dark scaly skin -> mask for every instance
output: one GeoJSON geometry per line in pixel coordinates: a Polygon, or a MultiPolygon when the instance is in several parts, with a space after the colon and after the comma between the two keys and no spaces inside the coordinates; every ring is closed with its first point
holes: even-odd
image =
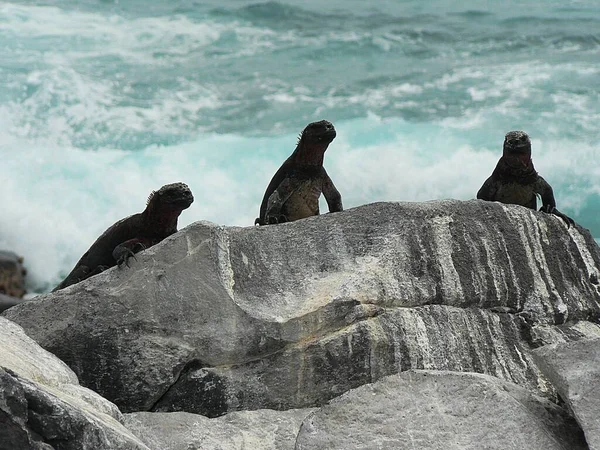
{"type": "Polygon", "coordinates": [[[282,165],[273,177],[266,190],[260,208],[260,216],[255,220],[255,224],[262,225],[293,221],[312,216],[319,215],[319,198],[322,192],[326,199],[330,212],[343,211],[341,195],[328,175],[323,165],[324,154],[330,144],[336,136],[335,128],[330,122],[324,120],[311,123],[303,130],[295,150],[282,165]]]}
{"type": "Polygon", "coordinates": [[[489,201],[497,201],[503,203],[520,205],[532,209],[537,209],[537,201],[536,194],[541,196],[542,203],[541,211],[553,214],[559,217],[569,226],[574,223],[572,219],[556,209],[556,204],[552,188],[535,170],[531,157],[531,143],[527,134],[521,131],[512,131],[506,134],[503,149],[503,155],[498,162],[496,168],[477,193],[477,198],[489,201]]]}
{"type": "Polygon", "coordinates": [[[177,231],[177,220],[182,211],[190,206],[194,200],[191,191],[185,183],[174,183],[162,187],[149,196],[146,208],[143,212],[130,216],[119,221],[110,227],[98,238],[81,258],[70,273],[52,292],[59,290],[88,278],[116,265],[129,265],[128,260],[141,250],[151,247],[177,231]]]}

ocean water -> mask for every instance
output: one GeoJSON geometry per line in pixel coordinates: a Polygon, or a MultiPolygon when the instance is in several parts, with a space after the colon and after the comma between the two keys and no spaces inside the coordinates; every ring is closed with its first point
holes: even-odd
{"type": "Polygon", "coordinates": [[[49,289],[65,275],[98,235],[116,220],[142,210],[149,192],[169,182],[188,182],[197,200],[180,218],[180,228],[201,218],[225,225],[252,226],[268,181],[284,159],[293,151],[298,133],[311,121],[329,119],[339,132],[326,154],[325,166],[342,194],[345,208],[375,201],[421,201],[445,198],[472,199],[499,159],[504,133],[519,128],[531,134],[535,167],[553,187],[559,208],[600,238],[600,4],[597,0],[485,2],[358,0],[254,2],[244,0],[198,1],[120,0],[0,2],[0,247],[25,255],[31,290],[39,292],[49,289]]]}

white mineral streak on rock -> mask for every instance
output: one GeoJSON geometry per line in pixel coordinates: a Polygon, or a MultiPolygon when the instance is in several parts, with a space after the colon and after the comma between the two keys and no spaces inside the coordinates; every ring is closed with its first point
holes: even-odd
{"type": "Polygon", "coordinates": [[[588,277],[593,277],[600,278],[600,274],[597,269],[596,265],[592,256],[588,248],[584,238],[575,226],[569,227],[569,233],[571,237],[576,244],[578,250],[582,258],[587,270],[588,277]]]}
{"type": "Polygon", "coordinates": [[[218,272],[223,286],[228,294],[230,295],[231,299],[235,301],[235,297],[234,286],[235,286],[234,273],[231,263],[229,232],[225,227],[220,227],[215,231],[216,237],[215,241],[216,245],[217,261],[219,270],[218,272]]]}
{"type": "Polygon", "coordinates": [[[464,296],[460,279],[452,260],[452,245],[453,239],[448,225],[454,220],[449,216],[440,216],[432,219],[431,224],[433,233],[434,243],[438,258],[437,259],[442,271],[442,287],[444,298],[450,305],[457,304],[462,300],[464,296]]]}
{"type": "Polygon", "coordinates": [[[387,344],[387,337],[382,326],[378,321],[368,320],[364,322],[368,330],[371,343],[370,350],[369,367],[372,380],[378,379],[381,373],[378,362],[377,351],[381,346],[387,344]]]}
{"type": "MultiPolygon", "coordinates": [[[[540,232],[540,236],[543,241],[546,245],[550,245],[550,242],[548,238],[548,229],[547,225],[545,221],[542,221],[536,220],[536,222],[540,232]]],[[[562,219],[555,218],[558,220],[562,221],[562,219]]]]}
{"type": "MultiPolygon", "coordinates": [[[[504,357],[503,353],[506,346],[505,338],[506,337],[497,332],[500,330],[500,319],[498,315],[492,314],[494,315],[486,315],[486,316],[483,322],[487,329],[487,334],[488,338],[481,341],[490,343],[494,349],[492,353],[493,359],[497,372],[502,374],[501,378],[508,380],[511,378],[511,371],[507,361],[509,360],[504,357]]],[[[481,354],[481,358],[485,358],[485,354],[483,352],[484,348],[480,346],[481,354]]],[[[521,357],[520,359],[523,363],[523,367],[528,366],[521,357]]],[[[477,323],[475,319],[473,323],[477,323]]]]}
{"type": "Polygon", "coordinates": [[[487,285],[488,283],[486,273],[491,271],[492,275],[492,282],[494,287],[493,291],[498,295],[506,290],[506,283],[502,275],[502,271],[498,268],[495,262],[495,254],[486,238],[476,242],[469,238],[469,236],[464,236],[469,250],[476,260],[477,266],[481,268],[480,270],[471,272],[471,282],[473,283],[475,291],[478,295],[483,295],[488,292],[487,285]],[[498,286],[498,279],[503,283],[503,290],[498,286]],[[481,245],[484,247],[482,252],[481,245]]]}
{"type": "MultiPolygon", "coordinates": [[[[482,238],[478,243],[482,244],[488,259],[481,258],[480,263],[482,277],[481,278],[482,282],[486,280],[485,273],[486,270],[492,272],[492,281],[494,286],[494,290],[498,304],[507,304],[509,293],[509,287],[505,273],[497,262],[497,249],[506,253],[506,243],[503,235],[499,234],[494,237],[494,245],[491,245],[488,239],[482,238]]],[[[510,260],[510,255],[508,255],[510,274],[513,279],[516,278],[512,264],[510,260]]],[[[482,292],[487,292],[487,282],[482,287],[482,292]]],[[[476,252],[478,247],[474,242],[472,251],[476,252]]]]}
{"type": "Polygon", "coordinates": [[[405,331],[407,340],[406,343],[409,349],[410,362],[410,367],[418,367],[429,368],[433,367],[434,363],[431,357],[431,349],[428,330],[427,326],[420,315],[418,310],[409,310],[407,320],[403,319],[403,327],[405,331]],[[419,352],[410,351],[410,350],[419,348],[419,352]]]}
{"type": "MultiPolygon", "coordinates": [[[[506,254],[510,271],[511,276],[513,280],[517,280],[517,274],[515,270],[507,244],[504,235],[499,235],[498,239],[502,244],[502,248],[500,251],[506,254]]],[[[522,296],[520,286],[518,282],[516,282],[513,287],[510,288],[514,290],[509,292],[507,285],[506,293],[506,297],[519,298],[522,296]]]]}
{"type": "Polygon", "coordinates": [[[535,216],[531,213],[525,216],[512,205],[504,205],[503,203],[502,207],[515,226],[518,231],[529,262],[529,266],[533,274],[533,278],[534,288],[528,297],[524,305],[525,310],[541,311],[545,308],[552,308],[550,301],[550,293],[546,285],[546,281],[550,286],[550,288],[555,295],[554,298],[558,305],[564,304],[557,293],[553,282],[550,277],[544,273],[547,266],[543,250],[539,243],[540,235],[539,230],[535,216]]]}

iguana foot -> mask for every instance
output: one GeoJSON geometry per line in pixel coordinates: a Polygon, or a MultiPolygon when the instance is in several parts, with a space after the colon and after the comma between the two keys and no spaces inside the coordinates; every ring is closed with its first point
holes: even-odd
{"type": "Polygon", "coordinates": [[[547,205],[546,207],[542,206],[539,210],[546,213],[555,215],[561,218],[566,224],[568,228],[575,223],[573,219],[572,219],[568,216],[562,213],[554,207],[547,205]]]}
{"type": "Polygon", "coordinates": [[[289,221],[285,215],[279,215],[277,216],[267,216],[266,221],[267,224],[279,224],[284,223],[289,221]]]}
{"type": "Polygon", "coordinates": [[[136,242],[131,249],[127,247],[123,246],[119,247],[113,252],[113,256],[117,256],[116,261],[120,269],[124,263],[128,268],[130,267],[129,263],[129,259],[132,257],[137,261],[135,254],[140,251],[146,249],[145,245],[139,242],[136,242]]]}
{"type": "Polygon", "coordinates": [[[125,264],[128,268],[130,267],[129,263],[129,259],[132,257],[137,260],[136,256],[135,258],[135,253],[130,249],[124,249],[117,261],[118,268],[122,268],[122,265],[125,264]]]}

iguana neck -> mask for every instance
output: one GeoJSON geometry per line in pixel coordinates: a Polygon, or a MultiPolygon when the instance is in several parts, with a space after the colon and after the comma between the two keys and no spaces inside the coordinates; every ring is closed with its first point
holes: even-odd
{"type": "Polygon", "coordinates": [[[527,165],[511,164],[510,158],[508,158],[503,156],[498,162],[495,172],[503,178],[511,178],[520,182],[528,182],[535,181],[538,175],[531,159],[527,165]]]}
{"type": "Polygon", "coordinates": [[[178,218],[182,211],[181,207],[177,207],[166,205],[156,205],[151,202],[147,207],[142,214],[142,220],[144,228],[154,235],[163,235],[172,233],[177,231],[177,224],[178,218]]]}
{"type": "Polygon", "coordinates": [[[328,147],[329,143],[323,144],[313,143],[315,144],[309,144],[301,140],[298,144],[292,156],[293,162],[299,165],[318,166],[323,166],[324,154],[328,147]]]}

